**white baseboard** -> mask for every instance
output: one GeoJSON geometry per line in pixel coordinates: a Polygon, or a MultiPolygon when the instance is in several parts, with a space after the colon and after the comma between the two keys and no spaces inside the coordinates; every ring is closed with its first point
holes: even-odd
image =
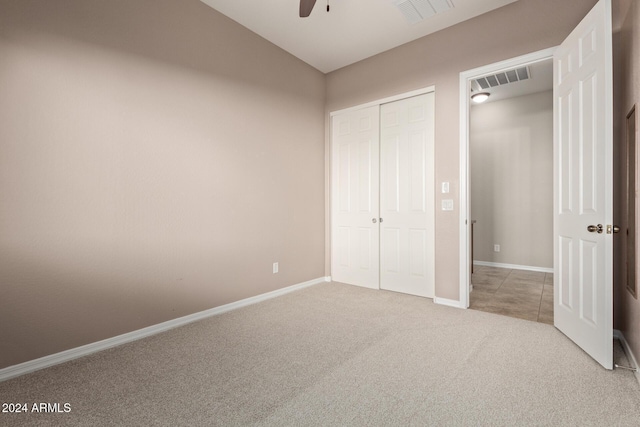
{"type": "Polygon", "coordinates": [[[490,262],[480,261],[473,261],[473,266],[485,266],[502,268],[523,270],[541,272],[550,273],[554,273],[553,268],[520,265],[501,263],[490,262]]]}
{"type": "Polygon", "coordinates": [[[463,307],[463,306],[460,301],[436,297],[434,297],[433,302],[437,304],[456,308],[460,308],[464,309],[467,307],[463,307]]]}
{"type": "Polygon", "coordinates": [[[614,329],[613,334],[614,338],[619,340],[627,357],[631,363],[631,367],[637,370],[633,373],[640,384],[640,373],[638,370],[639,366],[636,359],[634,354],[624,336],[622,332],[619,330],[614,329]]]}
{"type": "Polygon", "coordinates": [[[0,369],[0,382],[45,368],[59,364],[110,348],[134,341],[172,329],[189,323],[261,302],[295,291],[321,283],[331,281],[329,277],[319,278],[273,291],[189,315],[110,338],[47,356],[15,365],[0,369]]]}

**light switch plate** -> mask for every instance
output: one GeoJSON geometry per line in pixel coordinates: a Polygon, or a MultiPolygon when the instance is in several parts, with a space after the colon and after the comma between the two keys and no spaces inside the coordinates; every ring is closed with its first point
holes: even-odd
{"type": "Polygon", "coordinates": [[[449,182],[442,182],[442,193],[449,193],[449,182]]]}
{"type": "Polygon", "coordinates": [[[442,202],[442,210],[445,211],[452,211],[454,207],[452,199],[443,199],[442,202]]]}

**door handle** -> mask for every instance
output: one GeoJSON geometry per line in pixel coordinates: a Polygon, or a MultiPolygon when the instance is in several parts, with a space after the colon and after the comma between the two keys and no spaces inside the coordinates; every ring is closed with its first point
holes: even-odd
{"type": "Polygon", "coordinates": [[[599,234],[603,233],[603,225],[601,224],[596,225],[589,225],[586,229],[590,232],[596,232],[599,234]]]}
{"type": "Polygon", "coordinates": [[[375,218],[373,218],[372,221],[373,223],[377,223],[377,219],[375,218]]]}

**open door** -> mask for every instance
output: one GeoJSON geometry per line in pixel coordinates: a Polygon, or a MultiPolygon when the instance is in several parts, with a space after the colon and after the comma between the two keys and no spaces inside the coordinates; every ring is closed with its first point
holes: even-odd
{"type": "Polygon", "coordinates": [[[554,325],[608,370],[613,368],[613,288],[613,240],[612,120],[612,43],[611,0],[600,0],[557,50],[554,54],[554,221],[555,246],[554,251],[554,325]]]}

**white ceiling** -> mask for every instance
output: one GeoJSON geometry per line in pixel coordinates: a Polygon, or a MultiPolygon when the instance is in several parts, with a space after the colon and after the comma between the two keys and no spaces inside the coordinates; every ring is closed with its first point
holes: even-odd
{"type": "Polygon", "coordinates": [[[299,0],[201,0],[201,1],[321,71],[327,73],[482,14],[516,1],[512,0],[449,0],[453,8],[414,24],[409,24],[392,0],[329,0],[330,12],[326,12],[327,0],[318,0],[310,16],[306,18],[299,18],[299,0]]]}

